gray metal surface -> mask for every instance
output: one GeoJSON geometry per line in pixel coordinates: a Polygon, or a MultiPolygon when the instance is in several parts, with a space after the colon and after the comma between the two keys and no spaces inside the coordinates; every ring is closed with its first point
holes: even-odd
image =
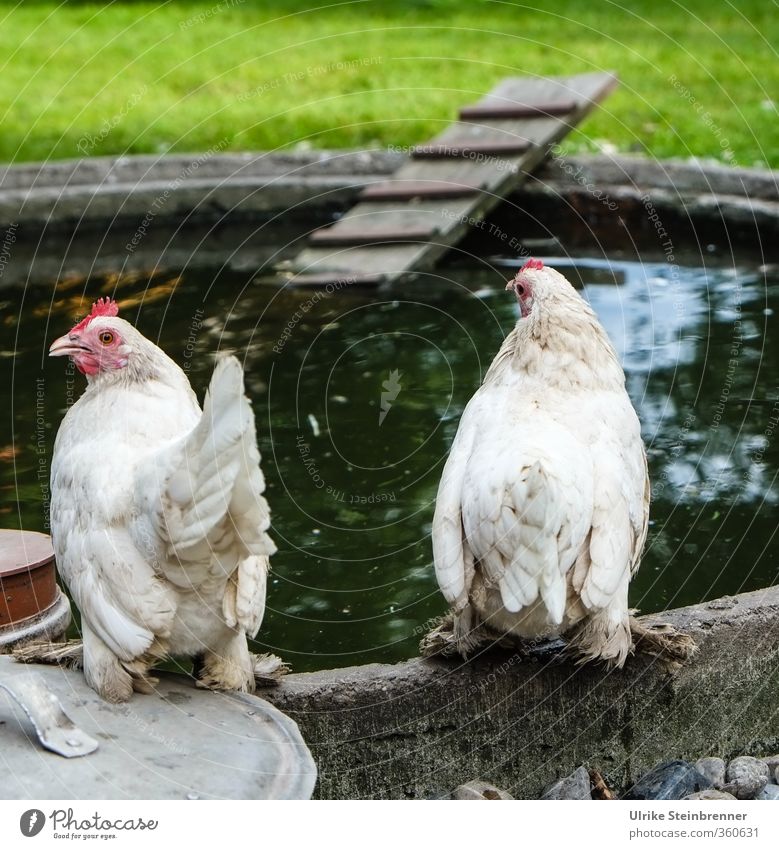
{"type": "MultiPolygon", "coordinates": [[[[316,779],[316,767],[294,721],[263,700],[253,696],[200,691],[186,677],[163,673],[155,695],[135,695],[128,704],[112,705],[105,702],[85,684],[82,672],[38,665],[37,670],[77,726],[100,741],[100,748],[89,757],[66,760],[40,748],[28,715],[5,693],[0,691],[0,799],[208,799],[303,799],[311,797],[316,779]]],[[[22,668],[9,657],[0,657],[0,678],[7,680],[22,668]]]]}
{"type": "Polygon", "coordinates": [[[76,726],[63,709],[57,697],[48,687],[42,675],[37,672],[22,671],[0,676],[0,688],[13,697],[29,719],[42,745],[47,749],[66,758],[80,757],[94,752],[99,746],[98,741],[88,735],[76,726]]]}

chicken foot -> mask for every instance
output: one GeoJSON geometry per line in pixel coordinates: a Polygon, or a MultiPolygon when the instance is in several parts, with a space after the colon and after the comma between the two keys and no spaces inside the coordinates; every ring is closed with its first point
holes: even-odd
{"type": "Polygon", "coordinates": [[[668,624],[660,624],[647,626],[631,615],[630,620],[630,628],[634,651],[638,653],[648,654],[659,658],[667,662],[672,668],[676,668],[691,658],[698,650],[693,638],[668,624]]]}
{"type": "MultiPolygon", "coordinates": [[[[61,642],[53,642],[46,640],[33,640],[17,647],[11,653],[17,662],[32,664],[36,663],[62,666],[66,668],[79,670],[83,668],[83,642],[77,638],[61,642]]],[[[275,686],[290,670],[290,666],[275,655],[267,654],[251,654],[255,682],[257,687],[275,686]]],[[[138,692],[153,693],[153,686],[159,680],[145,674],[143,678],[136,676],[138,686],[133,688],[138,692]]]]}
{"type": "Polygon", "coordinates": [[[434,628],[420,640],[419,650],[422,657],[447,657],[460,656],[464,659],[478,651],[493,648],[516,648],[516,642],[491,630],[482,623],[471,625],[471,613],[464,611],[456,616],[450,612],[436,620],[434,628]]]}
{"type": "MultiPolygon", "coordinates": [[[[420,641],[420,654],[424,657],[445,657],[460,656],[466,658],[477,651],[495,647],[502,648],[525,649],[527,654],[553,651],[558,652],[562,642],[558,640],[524,643],[515,637],[499,635],[481,623],[470,629],[457,628],[454,615],[450,613],[437,620],[434,628],[420,641]]],[[[676,668],[691,658],[698,650],[692,637],[667,624],[646,626],[632,615],[629,620],[633,651],[654,656],[666,662],[672,668],[676,668]]],[[[578,653],[574,647],[572,654],[578,653]]]]}

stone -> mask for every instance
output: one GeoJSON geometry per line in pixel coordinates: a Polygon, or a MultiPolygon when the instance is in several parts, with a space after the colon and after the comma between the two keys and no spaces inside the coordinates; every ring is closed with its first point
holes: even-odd
{"type": "Polygon", "coordinates": [[[726,765],[724,759],[717,757],[704,757],[695,762],[695,768],[710,781],[712,786],[719,790],[724,786],[726,778],[726,765]]]}
{"type": "Polygon", "coordinates": [[[779,800],[779,785],[773,784],[766,784],[759,793],[755,794],[754,800],[779,800]]]}
{"type": "Polygon", "coordinates": [[[767,764],[757,758],[749,756],[740,756],[731,761],[728,765],[726,773],[727,784],[722,788],[732,793],[739,799],[751,799],[767,785],[769,780],[769,769],[767,764]]]}
{"type": "Polygon", "coordinates": [[[684,797],[684,800],[731,800],[735,801],[737,798],[730,793],[712,787],[707,789],[693,793],[684,797]]]}
{"type": "Polygon", "coordinates": [[[510,794],[502,790],[487,782],[479,780],[473,780],[456,788],[451,794],[451,798],[457,800],[512,800],[514,797],[510,794]]]}
{"type": "Polygon", "coordinates": [[[628,791],[623,798],[634,800],[678,800],[697,792],[712,787],[711,781],[691,764],[681,760],[676,760],[662,763],[640,778],[628,791]]]}
{"type": "Polygon", "coordinates": [[[559,780],[546,789],[541,798],[545,800],[591,800],[591,784],[588,770],[581,765],[572,774],[559,780]]]}
{"type": "Polygon", "coordinates": [[[758,758],[769,767],[769,783],[779,784],[779,778],[778,774],[779,768],[779,754],[774,754],[774,755],[758,758]]]}

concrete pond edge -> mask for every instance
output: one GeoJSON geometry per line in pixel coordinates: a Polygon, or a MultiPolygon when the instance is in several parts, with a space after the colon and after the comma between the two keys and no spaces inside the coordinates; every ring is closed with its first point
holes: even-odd
{"type": "Polygon", "coordinates": [[[623,670],[609,671],[597,665],[578,667],[554,651],[525,657],[509,652],[490,652],[468,662],[415,659],[393,665],[378,664],[290,675],[277,687],[260,694],[296,720],[319,766],[319,798],[439,798],[472,779],[488,780],[518,798],[539,798],[546,786],[583,764],[600,771],[613,788],[624,789],[657,763],[676,758],[695,760],[706,755],[771,754],[779,750],[779,586],[640,618],[647,623],[672,625],[692,635],[700,649],[692,661],[673,672],[655,658],[635,655],[623,670]]]}
{"type": "MultiPolygon", "coordinates": [[[[19,226],[50,229],[82,227],[104,221],[141,220],[152,211],[156,219],[218,219],[225,216],[269,216],[284,210],[318,215],[347,208],[364,186],[387,178],[407,160],[403,152],[380,150],[318,150],[301,152],[206,153],[181,155],[103,157],[0,166],[0,227],[19,226]]],[[[657,160],[645,157],[610,155],[565,155],[554,153],[509,201],[518,204],[537,197],[556,197],[603,212],[604,204],[645,203],[648,195],[657,208],[677,210],[692,218],[715,218],[779,229],[779,172],[763,169],[732,168],[703,161],[657,160]]]]}

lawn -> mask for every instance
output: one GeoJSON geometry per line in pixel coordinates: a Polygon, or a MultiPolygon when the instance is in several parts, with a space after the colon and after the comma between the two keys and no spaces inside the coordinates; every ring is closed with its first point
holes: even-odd
{"type": "Polygon", "coordinates": [[[452,118],[457,105],[476,99],[504,75],[567,74],[600,69],[617,69],[623,85],[568,141],[569,150],[614,149],[660,157],[706,157],[745,166],[779,166],[779,63],[773,45],[779,44],[779,16],[773,3],[752,0],[735,4],[708,0],[599,2],[516,3],[493,0],[430,0],[417,2],[361,0],[319,6],[282,0],[207,0],[203,2],[0,2],[0,115],[0,161],[15,162],[93,155],[187,151],[406,145],[431,136],[452,118]]]}

